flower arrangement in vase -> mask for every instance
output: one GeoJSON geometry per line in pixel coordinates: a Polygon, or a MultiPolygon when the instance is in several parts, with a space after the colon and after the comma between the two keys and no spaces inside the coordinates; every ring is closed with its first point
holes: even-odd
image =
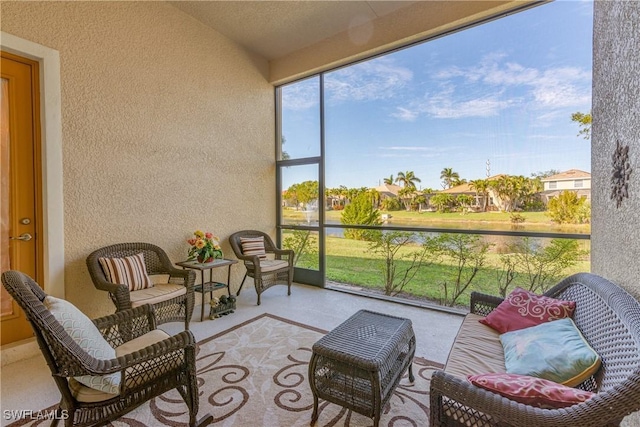
{"type": "Polygon", "coordinates": [[[222,259],[223,257],[223,253],[220,244],[219,239],[210,232],[203,232],[199,230],[194,232],[194,237],[187,240],[187,243],[191,245],[191,247],[188,252],[188,260],[190,261],[195,259],[200,263],[210,262],[217,258],[222,259]]]}

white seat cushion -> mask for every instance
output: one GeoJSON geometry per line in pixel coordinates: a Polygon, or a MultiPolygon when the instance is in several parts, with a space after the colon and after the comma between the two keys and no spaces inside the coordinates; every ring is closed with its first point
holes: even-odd
{"type": "MultiPolygon", "coordinates": [[[[268,272],[278,270],[289,267],[288,261],[280,260],[276,260],[266,259],[260,261],[261,272],[268,272]]],[[[253,268],[253,263],[248,262],[246,263],[249,268],[253,268]]]]}
{"type": "MultiPolygon", "coordinates": [[[[156,329],[130,341],[124,343],[115,349],[116,358],[139,350],[170,337],[166,332],[156,329]]],[[[115,397],[119,394],[113,394],[87,387],[73,378],[69,378],[69,385],[75,399],[79,401],[88,403],[93,402],[101,402],[115,397]]],[[[120,372],[116,375],[120,376],[120,372]]]]}
{"type": "Polygon", "coordinates": [[[460,328],[449,355],[444,371],[460,378],[466,379],[467,375],[477,375],[489,373],[506,373],[504,352],[499,333],[490,327],[477,321],[485,317],[470,313],[465,318],[460,328]]]}
{"type": "Polygon", "coordinates": [[[168,284],[157,284],[150,288],[130,292],[130,296],[131,304],[133,308],[146,304],[155,304],[176,297],[186,294],[186,287],[182,285],[172,284],[168,284]]]}

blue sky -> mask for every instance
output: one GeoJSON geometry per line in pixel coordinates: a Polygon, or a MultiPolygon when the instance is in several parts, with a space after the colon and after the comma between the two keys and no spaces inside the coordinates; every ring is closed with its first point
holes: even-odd
{"type": "MultiPolygon", "coordinates": [[[[418,186],[441,189],[440,171],[447,166],[469,180],[486,178],[487,159],[490,161],[490,174],[530,175],[539,171],[578,169],[590,171],[590,142],[577,136],[578,126],[569,119],[574,111],[589,112],[591,108],[592,50],[592,1],[556,1],[513,15],[325,74],[326,187],[374,187],[390,175],[396,176],[398,171],[413,171],[422,181],[418,186]]],[[[318,78],[312,78],[283,87],[283,133],[286,139],[284,149],[293,158],[319,155],[319,111],[318,78]]],[[[291,183],[318,178],[313,167],[287,168],[283,181],[285,190],[291,183]]]]}

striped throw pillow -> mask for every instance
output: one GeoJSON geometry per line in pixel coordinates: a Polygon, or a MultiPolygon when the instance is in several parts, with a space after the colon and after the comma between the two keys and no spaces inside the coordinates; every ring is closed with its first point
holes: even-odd
{"type": "Polygon", "coordinates": [[[242,247],[242,251],[245,256],[257,256],[262,259],[267,259],[266,254],[264,242],[264,237],[260,236],[261,237],[249,238],[240,238],[241,245],[242,247]]]}
{"type": "Polygon", "coordinates": [[[99,262],[103,270],[108,281],[115,284],[122,284],[127,285],[130,291],[134,291],[153,287],[153,284],[148,275],[145,267],[143,252],[139,254],[123,258],[99,258],[99,262]]]}

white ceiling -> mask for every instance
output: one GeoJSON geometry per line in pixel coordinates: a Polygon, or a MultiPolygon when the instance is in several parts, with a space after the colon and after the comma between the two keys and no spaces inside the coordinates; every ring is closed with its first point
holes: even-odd
{"type": "Polygon", "coordinates": [[[416,1],[339,1],[170,1],[169,3],[243,46],[269,60],[279,58],[305,47],[347,30],[353,26],[357,26],[413,4],[416,1]]]}

